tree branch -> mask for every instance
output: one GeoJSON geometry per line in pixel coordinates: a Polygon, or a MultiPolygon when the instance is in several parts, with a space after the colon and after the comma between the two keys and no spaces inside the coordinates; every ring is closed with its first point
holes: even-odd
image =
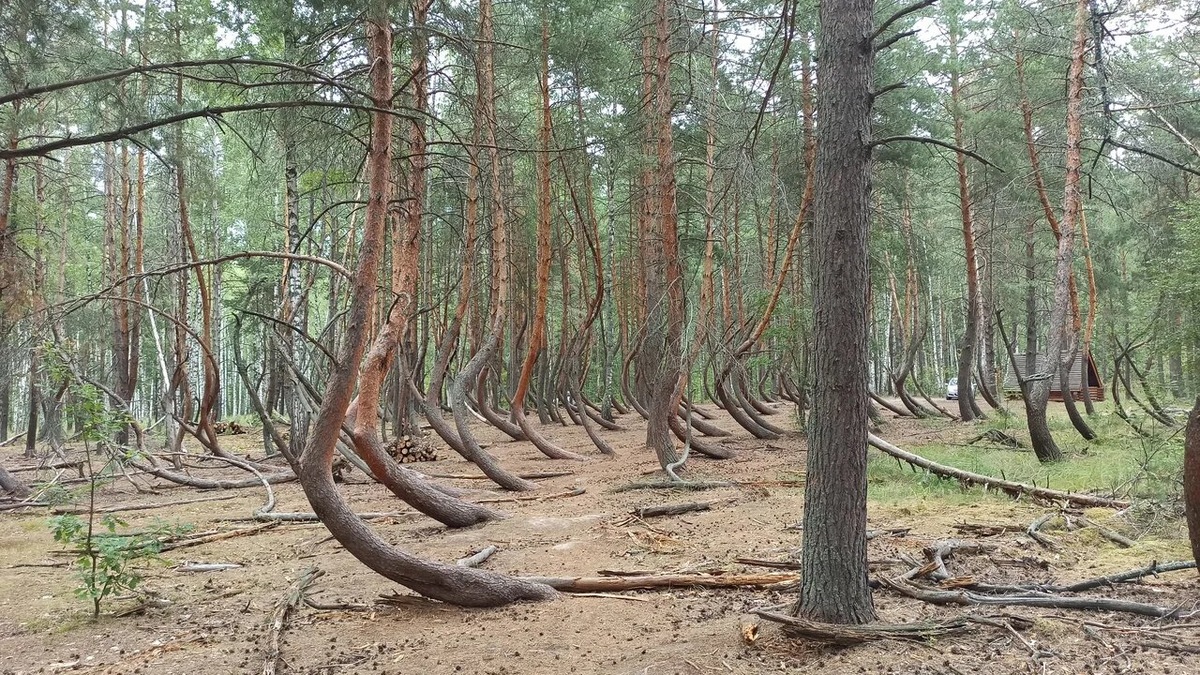
{"type": "Polygon", "coordinates": [[[336,79],[322,74],[312,69],[285,62],[237,57],[231,58],[198,60],[139,65],[127,68],[29,88],[0,96],[0,105],[6,104],[40,95],[112,79],[121,79],[132,75],[185,68],[201,67],[219,65],[244,65],[273,67],[303,73],[313,77],[325,84],[351,92],[368,99],[369,95],[336,79]]]}
{"type": "Polygon", "coordinates": [[[344,102],[300,100],[252,103],[229,106],[208,107],[184,112],[102,133],[77,137],[68,136],[55,141],[22,148],[0,149],[0,159],[42,156],[61,149],[90,145],[129,138],[140,133],[198,118],[216,118],[229,113],[311,107],[324,107],[379,112],[407,119],[414,119],[413,115],[391,109],[383,109],[372,106],[344,102]]]}
{"type": "Polygon", "coordinates": [[[917,34],[919,32],[915,29],[912,29],[895,34],[882,42],[876,44],[872,49],[877,53],[890,47],[900,40],[917,34]]]}
{"type": "Polygon", "coordinates": [[[1200,176],[1200,169],[1193,168],[1170,159],[1158,153],[1135,146],[1123,143],[1109,137],[1104,140],[1109,144],[1122,149],[1156,159],[1176,168],[1194,175],[1200,176]]]}
{"type": "Polygon", "coordinates": [[[919,1],[902,8],[883,21],[870,37],[870,42],[873,43],[885,32],[898,21],[908,15],[935,4],[937,0],[917,0],[919,1]]]}
{"type": "Polygon", "coordinates": [[[955,151],[970,157],[981,163],[997,170],[1003,173],[1002,169],[982,156],[972,151],[953,144],[948,142],[932,138],[907,135],[902,135],[898,136],[892,136],[874,140],[868,144],[872,148],[896,142],[914,142],[934,145],[955,151]]]}

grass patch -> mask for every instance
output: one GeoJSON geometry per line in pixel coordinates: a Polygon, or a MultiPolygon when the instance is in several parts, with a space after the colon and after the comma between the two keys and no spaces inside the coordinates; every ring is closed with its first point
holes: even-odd
{"type": "MultiPolygon", "coordinates": [[[[1031,450],[1000,449],[983,444],[975,446],[942,442],[903,446],[910,451],[939,463],[985,475],[1067,491],[1094,492],[1112,494],[1125,498],[1171,501],[1179,499],[1181,487],[1182,443],[1178,435],[1143,438],[1134,435],[1123,422],[1112,415],[1100,414],[1087,419],[1099,436],[1096,441],[1086,442],[1075,432],[1065,414],[1060,410],[1053,410],[1049,420],[1051,428],[1066,457],[1064,461],[1053,464],[1041,464],[1031,450]]],[[[868,495],[875,501],[891,504],[913,499],[937,497],[953,503],[978,499],[980,490],[974,489],[964,493],[958,484],[912,468],[874,450],[869,452],[868,475],[868,495]]],[[[1023,416],[994,415],[971,429],[968,437],[994,428],[1028,443],[1028,435],[1023,416]]],[[[942,426],[950,437],[955,427],[943,422],[942,426]]]]}

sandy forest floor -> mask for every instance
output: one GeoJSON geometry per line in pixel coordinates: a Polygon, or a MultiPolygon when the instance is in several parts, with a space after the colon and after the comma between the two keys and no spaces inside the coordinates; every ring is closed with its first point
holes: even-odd
{"type": "MultiPolygon", "coordinates": [[[[281,672],[319,675],[358,673],[616,673],[647,674],[806,672],[847,673],[1200,673],[1200,655],[1180,650],[1200,644],[1200,618],[1168,624],[1130,615],[1023,608],[936,607],[877,589],[874,597],[882,621],[901,622],[974,613],[1024,617],[1020,634],[989,627],[928,643],[877,642],[845,649],[787,638],[772,624],[762,624],[753,643],[742,637],[754,608],[788,602],[792,591],[750,589],[635,591],[621,597],[569,596],[547,603],[488,610],[461,609],[413,596],[359,564],[318,524],[284,524],[246,536],[168,552],[145,570],[145,586],[162,604],[119,617],[112,614],[138,605],[137,599],[113,600],[93,623],[87,603],[73,595],[77,580],[47,528],[47,509],[0,512],[0,673],[184,673],[195,675],[262,672],[271,611],[291,582],[312,566],[324,572],[310,592],[317,604],[360,603],[366,609],[297,609],[283,635],[281,672]],[[240,568],[196,574],[178,569],[188,563],[237,563],[240,568]],[[384,605],[379,597],[399,592],[403,599],[384,605]]],[[[611,490],[651,475],[657,463],[640,447],[644,426],[626,415],[624,431],[606,432],[621,456],[579,463],[547,460],[527,443],[507,442],[488,430],[478,430],[507,467],[520,473],[567,469],[574,474],[540,481],[545,496],[584,487],[580,496],[497,504],[510,516],[501,522],[452,532],[425,518],[401,517],[373,523],[390,543],[422,556],[449,562],[493,544],[500,549],[483,567],[520,575],[593,576],[603,570],[670,572],[770,572],[736,563],[735,558],[786,560],[800,547],[803,487],[728,487],[699,493],[611,490]],[[628,517],[635,506],[722,499],[711,511],[644,521],[628,517]]],[[[1044,549],[1019,530],[982,538],[985,550],[948,560],[951,574],[999,583],[1082,579],[1189,556],[1181,529],[1142,538],[1132,549],[1121,549],[1089,528],[1068,532],[1060,522],[1049,534],[1059,548],[1044,549]]],[[[879,487],[873,478],[870,528],[885,532],[869,541],[873,575],[898,576],[933,542],[967,537],[953,526],[964,523],[1024,527],[1054,507],[990,494],[879,487]]],[[[122,514],[132,531],[161,521],[192,524],[197,531],[239,529],[264,500],[262,487],[208,493],[138,476],[106,487],[99,505],[174,501],[205,496],[234,498],[122,514]]],[[[745,481],[802,482],[805,444],[799,433],[767,444],[739,432],[726,442],[738,452],[733,461],[692,461],[694,475],[745,481]]],[[[1092,593],[1191,610],[1200,602],[1200,577],[1185,570],[1092,593]]],[[[912,450],[934,442],[963,442],[978,429],[943,423],[892,420],[882,435],[912,450]]],[[[408,510],[385,491],[351,472],[343,494],[360,511],[408,510]]],[[[581,429],[550,426],[543,433],[565,448],[596,456],[581,429]]],[[[470,465],[443,452],[441,461],[413,465],[426,473],[479,475],[470,465]]],[[[310,510],[297,483],[278,486],[279,511],[310,510]]],[[[245,456],[261,456],[254,433],[228,438],[228,446],[245,456]]],[[[447,480],[487,498],[507,495],[481,490],[483,480],[447,480]]],[[[0,456],[8,467],[28,465],[14,448],[1,448],[0,456]]],[[[1091,509],[1089,518],[1121,527],[1110,509],[1091,509]]],[[[921,476],[907,471],[890,480],[920,482],[921,476]]],[[[872,465],[896,463],[872,450],[872,465]]],[[[721,413],[716,423],[732,431],[737,426],[721,413]]],[[[789,425],[790,411],[772,418],[789,425]]],[[[194,473],[237,475],[228,469],[194,473]]]]}

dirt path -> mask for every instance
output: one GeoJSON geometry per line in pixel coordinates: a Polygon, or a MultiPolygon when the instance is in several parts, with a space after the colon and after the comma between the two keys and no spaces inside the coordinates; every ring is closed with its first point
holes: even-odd
{"type": "MultiPolygon", "coordinates": [[[[63,562],[40,513],[0,515],[0,673],[140,673],[200,675],[261,672],[268,616],[288,584],[310,566],[326,572],[313,588],[316,602],[370,604],[369,611],[298,609],[283,638],[283,673],[385,673],[443,674],[871,672],[954,673],[1200,672],[1200,656],[1137,646],[1150,639],[1200,645],[1200,631],[1190,627],[1161,634],[1125,633],[1082,625],[1083,619],[1111,626],[1146,626],[1150,621],[1122,616],[1019,609],[1011,612],[1035,621],[1023,638],[1052,653],[1035,661],[1026,645],[1009,634],[988,629],[930,645],[880,643],[846,650],[789,640],[767,625],[752,645],[740,633],[751,609],[790,601],[788,591],[674,589],[668,592],[634,592],[625,597],[566,597],[549,603],[492,610],[464,610],[417,598],[368,571],[337,545],[320,525],[283,525],[251,536],[165,553],[170,562],[236,563],[242,567],[216,573],[186,573],[164,565],[147,569],[145,586],[171,604],[137,614],[91,622],[84,603],[73,596],[73,572],[61,567],[33,566],[63,562]],[[374,604],[379,597],[398,592],[405,596],[398,604],[374,604]]],[[[621,455],[601,460],[578,427],[543,426],[544,435],[564,448],[597,457],[585,463],[546,460],[529,444],[503,441],[498,433],[478,429],[508,468],[522,472],[569,469],[575,474],[539,481],[545,495],[585,488],[579,497],[498,504],[510,517],[485,526],[450,532],[427,519],[403,518],[374,524],[391,543],[423,556],[450,562],[491,544],[500,547],[486,568],[523,575],[594,575],[601,570],[673,572],[715,570],[762,572],[733,562],[738,558],[785,560],[799,547],[802,487],[725,488],[699,493],[648,491],[610,492],[616,486],[647,478],[657,467],[651,454],[639,449],[644,426],[627,415],[625,431],[605,433],[621,455]],[[635,506],[723,499],[713,510],[644,522],[626,518],[635,506]]],[[[1063,535],[1061,551],[1044,550],[1017,532],[988,538],[989,552],[952,562],[953,573],[996,581],[1075,580],[1147,563],[1155,551],[1134,549],[1115,556],[1108,541],[1063,535]]],[[[907,533],[878,535],[869,546],[877,574],[898,574],[931,542],[959,536],[951,525],[964,521],[1025,526],[1047,508],[983,495],[964,508],[923,501],[871,505],[871,529],[911,528],[907,533]]],[[[798,434],[767,444],[739,432],[725,442],[738,451],[735,460],[691,462],[694,476],[746,481],[802,480],[804,441],[798,434]]],[[[238,526],[218,519],[246,517],[264,502],[262,489],[243,489],[236,498],[125,514],[132,530],[159,520],[193,523],[199,531],[238,526]]],[[[1196,604],[1200,596],[1196,573],[1176,573],[1106,593],[1161,605],[1196,604]]],[[[960,614],[963,610],[935,608],[877,590],[876,601],[882,618],[894,622],[960,614]]],[[[137,494],[126,480],[107,488],[101,504],[173,500],[201,496],[197,491],[151,482],[157,494],[137,494]]],[[[407,510],[377,485],[345,484],[345,496],[361,511],[407,510]]],[[[430,474],[479,474],[456,457],[413,466],[430,474]]],[[[302,493],[295,484],[278,487],[279,511],[309,510],[302,493]]],[[[894,442],[932,433],[929,427],[896,423],[888,432],[894,442]]],[[[494,498],[483,480],[446,481],[494,498]]],[[[4,449],[6,466],[20,465],[13,450],[4,449]]],[[[719,415],[717,424],[735,432],[731,420],[719,415]]],[[[248,453],[253,434],[237,438],[248,453]]],[[[135,603],[112,602],[110,610],[135,603]]],[[[786,424],[789,412],[774,417],[786,424]]]]}

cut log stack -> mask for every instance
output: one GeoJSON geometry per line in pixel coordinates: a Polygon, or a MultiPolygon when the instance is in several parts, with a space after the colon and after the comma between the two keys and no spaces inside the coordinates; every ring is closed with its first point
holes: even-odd
{"type": "Polygon", "coordinates": [[[403,435],[389,442],[386,450],[397,462],[402,464],[416,462],[437,461],[438,457],[434,448],[409,435],[403,435]]]}

